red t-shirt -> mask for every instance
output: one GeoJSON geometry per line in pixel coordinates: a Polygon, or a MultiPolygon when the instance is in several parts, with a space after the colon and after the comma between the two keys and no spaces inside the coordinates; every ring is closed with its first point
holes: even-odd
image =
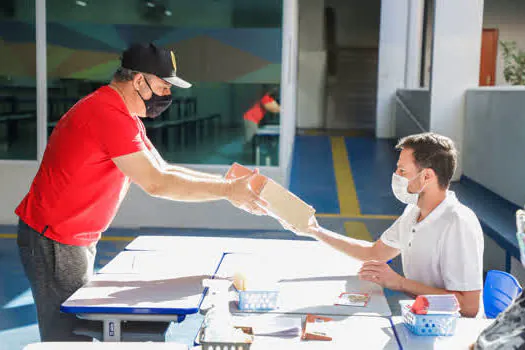
{"type": "Polygon", "coordinates": [[[130,115],[120,95],[108,86],[104,86],[75,104],[58,122],[50,138],[41,164],[28,193],[14,212],[27,224],[50,239],[66,244],[82,246],[91,245],[99,240],[102,232],[108,228],[129,188],[130,180],[115,165],[112,158],[152,148],[143,124],[138,117],[130,115]]]}
{"type": "Polygon", "coordinates": [[[261,100],[254,104],[243,116],[245,120],[248,120],[258,124],[260,123],[264,116],[266,111],[262,106],[266,104],[275,101],[269,94],[265,94],[261,99],[261,100]]]}

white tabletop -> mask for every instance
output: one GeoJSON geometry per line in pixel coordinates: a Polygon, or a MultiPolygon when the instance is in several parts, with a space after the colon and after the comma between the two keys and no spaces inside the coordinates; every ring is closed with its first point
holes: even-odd
{"type": "Polygon", "coordinates": [[[202,280],[211,277],[219,263],[223,251],[260,251],[285,253],[313,251],[311,249],[323,249],[320,243],[312,241],[296,241],[231,238],[191,237],[175,237],[148,236],[136,238],[134,246],[128,247],[145,251],[125,251],[120,254],[86,285],[81,288],[61,305],[64,312],[83,314],[131,314],[136,315],[171,314],[188,314],[197,312],[203,297],[202,280]]]}
{"type": "Polygon", "coordinates": [[[196,275],[210,275],[214,274],[222,258],[223,253],[217,252],[209,252],[206,254],[197,254],[193,251],[184,251],[175,253],[171,252],[137,251],[123,251],[116,256],[97,273],[102,274],[128,274],[174,276],[181,275],[185,276],[196,275]]]}
{"type": "Polygon", "coordinates": [[[198,255],[210,252],[270,252],[282,254],[291,250],[296,251],[308,250],[314,247],[322,246],[322,244],[316,241],[309,241],[270,239],[243,238],[221,237],[174,236],[173,236],[139,236],[125,247],[126,250],[146,251],[158,251],[171,252],[177,254],[181,252],[190,251],[198,255]]]}
{"type": "Polygon", "coordinates": [[[491,324],[494,320],[484,319],[458,318],[456,326],[455,335],[451,336],[418,336],[412,333],[403,323],[403,318],[400,316],[392,317],[398,337],[403,349],[415,349],[419,350],[432,349],[454,350],[455,349],[467,349],[471,344],[475,342],[481,331],[491,324]]]}
{"type": "Polygon", "coordinates": [[[277,282],[279,293],[280,307],[268,312],[273,313],[298,314],[343,315],[390,316],[391,312],[382,288],[376,284],[359,280],[357,274],[362,262],[339,253],[331,249],[327,250],[324,246],[319,246],[307,251],[301,251],[286,255],[262,254],[229,254],[225,256],[217,273],[220,277],[229,277],[238,272],[251,274],[249,281],[255,275],[264,281],[277,282]],[[366,307],[357,307],[334,305],[337,297],[344,292],[370,293],[370,301],[366,307]]]}
{"type": "Polygon", "coordinates": [[[202,285],[202,280],[213,276],[222,258],[222,253],[216,252],[209,252],[205,254],[197,254],[193,251],[186,250],[177,253],[169,252],[125,251],[119,254],[96,274],[90,282],[78,290],[61,305],[64,312],[77,313],[138,314],[142,315],[155,314],[183,314],[196,313],[203,298],[204,287],[202,285]]]}
{"type": "MultiPolygon", "coordinates": [[[[332,341],[304,341],[300,339],[300,330],[298,335],[290,337],[260,336],[255,335],[255,340],[251,347],[252,350],[283,349],[367,349],[400,349],[389,320],[381,317],[373,317],[351,316],[347,317],[333,316],[333,322],[327,324],[327,330],[332,338],[332,341]]],[[[301,317],[296,317],[273,314],[259,314],[261,315],[239,316],[234,316],[234,324],[241,326],[252,326],[256,334],[258,325],[260,325],[265,329],[269,323],[273,326],[281,324],[285,327],[295,323],[300,327],[301,323],[301,317]]]]}
{"type": "Polygon", "coordinates": [[[141,315],[156,314],[166,314],[171,315],[197,313],[203,296],[202,280],[210,277],[210,275],[200,275],[180,273],[176,276],[149,276],[133,274],[96,274],[90,282],[78,290],[62,304],[61,311],[79,314],[85,313],[122,314],[137,314],[141,315]]]}
{"type": "Polygon", "coordinates": [[[159,350],[187,350],[189,349],[187,345],[172,343],[148,342],[131,342],[119,343],[111,342],[113,343],[95,342],[45,342],[41,343],[28,344],[23,350],[103,350],[159,350]]]}

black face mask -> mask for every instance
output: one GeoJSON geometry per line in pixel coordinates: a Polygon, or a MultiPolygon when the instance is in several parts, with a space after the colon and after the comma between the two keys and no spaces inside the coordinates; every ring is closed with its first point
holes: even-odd
{"type": "Polygon", "coordinates": [[[146,117],[155,118],[163,112],[171,105],[172,101],[172,96],[170,95],[162,96],[155,94],[145,77],[144,79],[152,93],[151,99],[145,100],[138,90],[136,90],[140,97],[143,101],[145,105],[146,109],[146,117]]]}

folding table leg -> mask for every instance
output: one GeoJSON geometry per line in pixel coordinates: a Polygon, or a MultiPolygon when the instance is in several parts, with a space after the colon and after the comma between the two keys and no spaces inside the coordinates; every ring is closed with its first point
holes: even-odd
{"type": "Polygon", "coordinates": [[[114,319],[108,319],[103,321],[103,341],[106,342],[120,342],[121,340],[121,324],[120,320],[114,319]]]}

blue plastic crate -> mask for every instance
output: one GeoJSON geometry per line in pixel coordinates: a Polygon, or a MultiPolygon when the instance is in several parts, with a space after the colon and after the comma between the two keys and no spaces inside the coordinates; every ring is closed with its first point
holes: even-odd
{"type": "Polygon", "coordinates": [[[259,311],[272,310],[278,308],[278,301],[279,291],[247,291],[239,291],[239,297],[238,306],[239,310],[248,311],[259,311]]]}
{"type": "Polygon", "coordinates": [[[410,309],[410,304],[404,302],[400,302],[401,306],[402,314],[405,326],[414,334],[422,336],[450,336],[454,335],[456,326],[456,321],[459,316],[459,313],[451,314],[429,314],[421,315],[412,313],[410,309]]]}

